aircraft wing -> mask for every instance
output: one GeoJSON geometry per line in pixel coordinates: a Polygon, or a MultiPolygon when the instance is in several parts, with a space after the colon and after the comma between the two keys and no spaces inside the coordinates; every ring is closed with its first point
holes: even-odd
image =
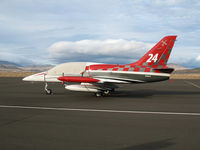
{"type": "Polygon", "coordinates": [[[89,77],[81,77],[77,76],[79,77],[73,76],[60,76],[62,77],[58,77],[58,80],[65,82],[73,82],[88,83],[128,83],[128,81],[124,81],[119,79],[114,79],[107,77],[108,78],[104,77],[99,77],[95,78],[89,77]]]}
{"type": "Polygon", "coordinates": [[[62,77],[58,77],[58,81],[59,80],[63,82],[65,82],[68,84],[64,84],[66,89],[74,91],[80,91],[93,92],[108,91],[108,92],[112,91],[116,88],[118,88],[118,86],[114,84],[118,83],[122,83],[120,81],[116,80],[109,79],[95,78],[90,77],[70,76],[60,76],[62,77]]]}

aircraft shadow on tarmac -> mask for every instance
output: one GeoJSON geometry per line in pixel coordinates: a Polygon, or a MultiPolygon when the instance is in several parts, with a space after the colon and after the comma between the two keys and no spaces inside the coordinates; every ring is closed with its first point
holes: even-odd
{"type": "Polygon", "coordinates": [[[200,95],[200,92],[194,91],[182,91],[166,90],[168,91],[155,90],[145,89],[147,90],[143,89],[145,90],[140,90],[124,91],[117,91],[113,93],[110,95],[108,96],[111,97],[125,97],[140,98],[149,97],[155,95],[164,95],[162,96],[167,95],[200,95]]]}
{"type": "Polygon", "coordinates": [[[158,150],[171,146],[176,144],[173,142],[172,143],[172,139],[166,139],[164,140],[152,142],[147,143],[133,146],[125,148],[119,149],[122,150],[158,150]]]}

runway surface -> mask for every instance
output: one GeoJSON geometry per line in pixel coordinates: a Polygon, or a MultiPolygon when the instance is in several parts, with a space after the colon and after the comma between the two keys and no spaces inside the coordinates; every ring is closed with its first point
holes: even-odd
{"type": "Polygon", "coordinates": [[[177,150],[200,149],[200,80],[178,80],[155,83],[126,85],[108,97],[104,97],[96,98],[93,94],[87,93],[71,92],[64,89],[61,84],[49,84],[54,91],[54,95],[45,95],[43,92],[44,84],[40,83],[21,82],[21,78],[0,78],[0,149],[6,150],[11,149],[29,150],[36,149],[47,149],[91,150],[177,150]]]}

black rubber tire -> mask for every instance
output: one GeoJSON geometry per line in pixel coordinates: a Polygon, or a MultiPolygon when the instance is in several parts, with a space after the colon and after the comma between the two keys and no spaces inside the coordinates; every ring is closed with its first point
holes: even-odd
{"type": "Polygon", "coordinates": [[[98,97],[102,97],[104,95],[100,92],[94,94],[96,95],[94,96],[98,97]]]}
{"type": "Polygon", "coordinates": [[[110,90],[106,90],[104,91],[103,92],[104,95],[109,95],[110,94],[110,90]]]}
{"type": "Polygon", "coordinates": [[[47,95],[51,95],[52,94],[52,90],[50,89],[49,89],[45,90],[45,91],[47,95]]]}

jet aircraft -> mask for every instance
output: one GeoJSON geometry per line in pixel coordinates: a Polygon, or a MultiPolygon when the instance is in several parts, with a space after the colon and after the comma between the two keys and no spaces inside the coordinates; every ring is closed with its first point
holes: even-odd
{"type": "Polygon", "coordinates": [[[46,83],[44,87],[46,94],[52,94],[52,90],[48,88],[48,82],[58,82],[62,83],[67,90],[78,91],[93,92],[97,97],[101,96],[108,95],[112,92],[117,88],[118,88],[118,84],[143,83],[151,82],[155,82],[167,80],[170,78],[170,74],[175,70],[166,66],[175,41],[177,36],[167,36],[163,38],[151,49],[140,59],[136,62],[128,64],[123,65],[115,64],[93,63],[89,62],[74,62],[66,63],[58,65],[51,69],[47,71],[31,75],[24,78],[23,77],[23,81],[38,81],[46,83]]]}

